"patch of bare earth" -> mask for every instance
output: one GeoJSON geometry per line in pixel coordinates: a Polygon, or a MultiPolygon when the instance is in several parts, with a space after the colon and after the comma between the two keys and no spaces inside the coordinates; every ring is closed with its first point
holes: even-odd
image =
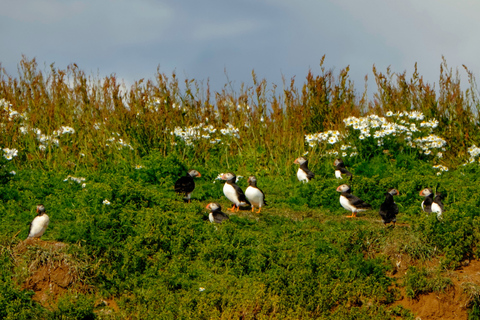
{"type": "MultiPolygon", "coordinates": [[[[406,296],[404,288],[400,288],[402,294],[402,298],[394,303],[393,306],[400,305],[409,310],[420,320],[449,320],[453,319],[464,320],[468,319],[468,305],[471,299],[465,289],[469,286],[480,286],[480,261],[473,260],[464,266],[454,271],[450,271],[447,275],[452,281],[453,285],[443,293],[439,292],[434,292],[426,294],[420,294],[416,299],[411,299],[406,296]]],[[[396,276],[401,276],[405,273],[405,269],[400,269],[396,276]]]]}

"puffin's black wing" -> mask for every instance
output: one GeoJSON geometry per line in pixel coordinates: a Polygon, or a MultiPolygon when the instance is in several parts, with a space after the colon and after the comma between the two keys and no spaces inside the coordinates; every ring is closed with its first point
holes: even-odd
{"type": "Polygon", "coordinates": [[[343,195],[348,199],[351,204],[352,205],[358,209],[367,209],[371,208],[371,205],[365,202],[359,198],[349,193],[345,193],[344,191],[343,195]]]}
{"type": "Polygon", "coordinates": [[[221,211],[215,211],[217,212],[212,212],[212,213],[214,220],[215,223],[221,223],[225,220],[228,220],[229,218],[230,217],[223,212],[221,211]]]}
{"type": "Polygon", "coordinates": [[[431,206],[433,202],[433,197],[429,196],[427,196],[423,202],[423,210],[428,213],[431,212],[431,206]]]}
{"type": "Polygon", "coordinates": [[[315,176],[315,174],[311,171],[308,169],[304,169],[305,172],[307,176],[308,180],[312,180],[315,176]]]}
{"type": "Polygon", "coordinates": [[[345,167],[341,167],[337,168],[338,171],[339,169],[341,173],[347,176],[350,176],[351,178],[352,174],[352,173],[348,171],[345,167]]]}
{"type": "MultiPolygon", "coordinates": [[[[263,191],[257,187],[258,190],[262,193],[263,197],[264,206],[265,205],[267,205],[267,203],[265,199],[265,195],[263,191]]],[[[443,208],[442,209],[443,211],[443,208]]]]}
{"type": "Polygon", "coordinates": [[[439,194],[437,195],[436,195],[433,201],[433,202],[437,203],[440,208],[442,211],[442,212],[444,211],[444,207],[442,202],[441,201],[442,196],[439,194]]]}
{"type": "Polygon", "coordinates": [[[243,191],[237,184],[233,183],[231,185],[233,186],[238,196],[238,198],[240,202],[244,202],[250,205],[250,202],[247,200],[245,195],[243,191]]]}
{"type": "Polygon", "coordinates": [[[195,188],[194,178],[187,174],[187,175],[180,178],[176,181],[175,186],[175,192],[180,193],[184,193],[185,195],[192,192],[195,188]]]}
{"type": "Polygon", "coordinates": [[[393,198],[391,195],[387,194],[387,196],[385,200],[382,204],[379,211],[380,216],[381,216],[384,223],[388,223],[394,220],[395,220],[396,216],[399,212],[398,206],[394,203],[393,198]]]}

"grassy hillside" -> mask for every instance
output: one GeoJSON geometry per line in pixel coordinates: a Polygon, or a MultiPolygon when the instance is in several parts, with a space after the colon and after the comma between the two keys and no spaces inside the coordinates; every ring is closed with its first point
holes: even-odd
{"type": "MultiPolygon", "coordinates": [[[[415,319],[413,312],[393,303],[405,296],[412,299],[429,292],[447,292],[452,285],[449,272],[478,257],[480,201],[478,188],[479,166],[478,102],[473,74],[470,88],[462,92],[459,80],[444,63],[437,91],[416,73],[407,81],[405,74],[375,73],[378,86],[373,102],[355,91],[348,78],[348,67],[337,76],[326,70],[320,76],[309,75],[302,87],[293,81],[280,92],[266,90],[266,81],[254,79],[254,87],[212,94],[188,80],[183,87],[174,78],[158,73],[153,81],[140,81],[124,92],[114,76],[103,79],[90,79],[75,65],[42,73],[35,62],[23,59],[17,78],[0,72],[0,317],[11,319],[40,318],[90,319],[94,318],[171,319],[247,318],[314,319],[415,319]],[[214,226],[208,220],[207,203],[219,202],[225,211],[231,205],[224,196],[218,174],[230,171],[244,177],[237,182],[245,190],[248,175],[257,175],[259,187],[266,193],[268,206],[257,215],[247,209],[231,215],[227,223],[214,226]],[[354,193],[375,208],[348,220],[335,188],[342,183],[350,183],[354,193]],[[397,227],[384,227],[377,212],[387,189],[393,186],[401,192],[395,199],[400,208],[397,227]],[[426,186],[443,194],[446,210],[441,221],[422,212],[419,191],[426,186]],[[51,221],[42,241],[24,241],[37,204],[44,204],[51,221]],[[201,172],[191,203],[185,203],[173,191],[174,182],[192,168],[201,172]],[[300,155],[307,157],[316,178],[307,184],[298,183],[294,161],[300,155]],[[353,181],[334,179],[333,160],[340,156],[354,175],[353,181]]],[[[478,284],[465,285],[471,319],[477,318],[480,307],[478,284]]]]}

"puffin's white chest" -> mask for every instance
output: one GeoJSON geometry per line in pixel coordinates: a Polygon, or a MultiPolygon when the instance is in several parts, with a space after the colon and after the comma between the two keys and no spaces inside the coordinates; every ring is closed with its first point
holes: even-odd
{"type": "Polygon", "coordinates": [[[335,176],[337,179],[341,179],[342,178],[341,171],[339,170],[335,170],[335,176]]]}
{"type": "Polygon", "coordinates": [[[340,198],[340,203],[342,206],[344,208],[349,211],[354,212],[356,211],[356,209],[345,196],[341,195],[340,198]]]}
{"type": "Polygon", "coordinates": [[[299,181],[304,182],[308,182],[309,180],[305,171],[300,168],[299,168],[297,172],[297,177],[299,181]]]}
{"type": "Polygon", "coordinates": [[[442,210],[440,206],[435,202],[433,202],[431,206],[431,210],[432,212],[437,213],[437,218],[440,219],[442,218],[442,210]]]}
{"type": "Polygon", "coordinates": [[[214,223],[214,219],[213,214],[211,211],[209,214],[209,221],[212,223],[214,223]]]}
{"type": "Polygon", "coordinates": [[[224,194],[230,201],[238,206],[240,203],[237,192],[234,187],[227,183],[225,183],[223,189],[224,194]]]}
{"type": "Polygon", "coordinates": [[[43,235],[47,228],[49,223],[49,218],[47,214],[43,214],[43,215],[35,217],[32,222],[28,238],[32,237],[39,238],[43,235]]]}
{"type": "Polygon", "coordinates": [[[248,186],[245,192],[246,199],[247,198],[251,204],[257,207],[261,208],[264,203],[264,196],[262,192],[257,188],[255,188],[251,186],[248,186]]]}

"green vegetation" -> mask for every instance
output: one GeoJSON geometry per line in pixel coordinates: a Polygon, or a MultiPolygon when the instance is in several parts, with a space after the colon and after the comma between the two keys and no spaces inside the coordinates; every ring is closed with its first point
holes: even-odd
{"type": "MultiPolygon", "coordinates": [[[[442,62],[438,93],[415,72],[409,81],[405,74],[375,73],[379,91],[370,102],[365,93],[358,96],[348,78],[348,68],[341,71],[337,80],[329,70],[316,77],[310,73],[300,90],[294,80],[279,94],[253,75],[254,86],[211,94],[188,80],[182,89],[176,78],[157,73],[154,81],[140,81],[124,91],[114,75],[100,80],[87,77],[75,64],[62,71],[52,65],[46,73],[40,71],[35,61],[21,60],[18,78],[0,71],[0,299],[0,317],[8,319],[92,319],[97,318],[168,319],[255,318],[308,319],[413,319],[411,312],[392,303],[401,298],[401,289],[409,299],[431,291],[445,292],[452,284],[447,271],[479,256],[480,229],[479,162],[479,106],[474,77],[470,74],[471,88],[462,91],[459,80],[442,62]],[[211,225],[205,205],[212,201],[219,202],[225,211],[230,205],[222,193],[223,184],[215,178],[228,170],[245,177],[255,175],[269,205],[258,215],[244,209],[221,225],[211,225]],[[358,219],[346,219],[347,212],[339,205],[337,186],[348,181],[335,180],[332,163],[335,157],[342,157],[354,177],[351,183],[353,193],[372,205],[374,210],[360,213],[358,219]],[[40,303],[24,284],[41,267],[52,269],[68,268],[71,281],[61,294],[40,303]],[[44,204],[51,222],[42,239],[53,245],[23,244],[37,204],[44,204]],[[426,186],[443,194],[446,210],[441,221],[421,211],[419,191],[426,186]],[[377,212],[387,189],[393,186],[401,192],[394,198],[400,209],[397,227],[384,227],[377,212]],[[191,203],[184,203],[173,191],[174,182],[190,168],[200,171],[191,203]],[[308,152],[309,166],[316,176],[309,184],[300,184],[296,177],[293,159],[308,152]],[[439,261],[438,266],[424,267],[425,261],[439,261]],[[118,308],[108,308],[106,301],[114,301],[118,308]]],[[[465,284],[472,319],[480,311],[477,285],[465,284]]],[[[246,178],[237,183],[245,190],[246,178]]]]}

